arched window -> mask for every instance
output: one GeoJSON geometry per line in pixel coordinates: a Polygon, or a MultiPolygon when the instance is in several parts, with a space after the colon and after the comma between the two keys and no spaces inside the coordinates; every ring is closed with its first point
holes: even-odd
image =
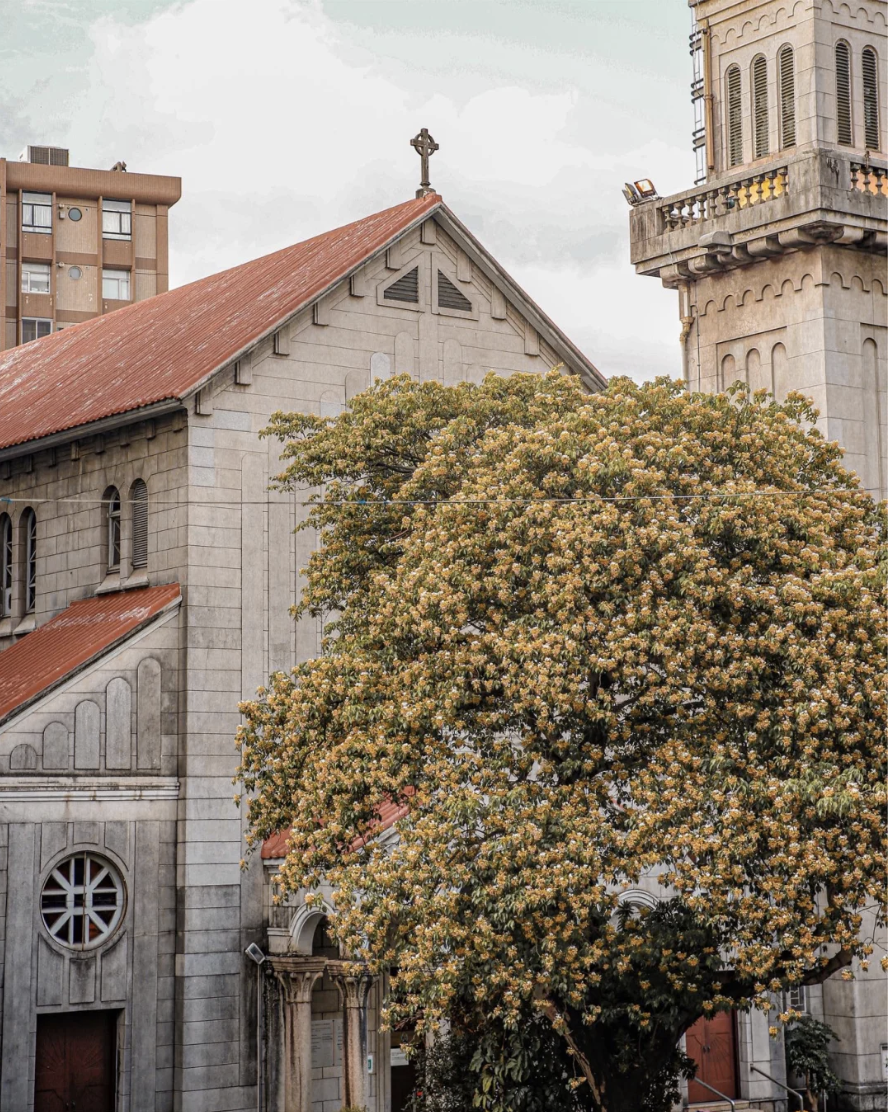
{"type": "Polygon", "coordinates": [[[778,57],[779,83],[779,102],[780,144],[781,148],[793,147],[796,142],[796,127],[794,73],[794,53],[791,46],[787,45],[780,50],[778,57]]]}
{"type": "Polygon", "coordinates": [[[0,519],[0,617],[9,617],[12,612],[13,562],[13,538],[12,521],[8,514],[1,514],[0,519]]]}
{"type": "Polygon", "coordinates": [[[37,524],[36,513],[31,507],[23,512],[20,524],[20,531],[24,556],[24,562],[25,612],[29,614],[34,612],[36,608],[37,582],[37,524]]]}
{"type": "Polygon", "coordinates": [[[137,479],[132,485],[130,493],[132,509],[132,565],[133,569],[146,567],[148,562],[148,493],[146,483],[141,479],[137,479]]]}
{"type": "Polygon", "coordinates": [[[726,75],[727,135],[728,165],[732,167],[742,164],[743,159],[742,126],[741,75],[739,67],[735,65],[728,69],[726,75]]]}
{"type": "Polygon", "coordinates": [[[110,571],[119,569],[121,548],[121,503],[119,491],[113,487],[107,490],[103,499],[106,515],[106,556],[107,570],[110,571]]]}
{"type": "Polygon", "coordinates": [[[862,53],[861,65],[863,82],[863,105],[865,140],[865,147],[870,150],[879,150],[880,139],[879,116],[878,83],[878,62],[875,50],[870,47],[865,47],[862,53]]]}
{"type": "Polygon", "coordinates": [[[767,63],[764,56],[759,56],[753,60],[751,79],[752,88],[754,153],[753,157],[757,159],[765,157],[769,154],[769,122],[767,76],[767,63]]]}
{"type": "Polygon", "coordinates": [[[312,941],[312,956],[338,959],[340,955],[339,948],[331,933],[328,919],[324,917],[316,926],[312,941]]]}
{"type": "Polygon", "coordinates": [[[839,41],[835,48],[836,89],[837,133],[837,143],[849,146],[853,145],[851,94],[851,53],[849,45],[843,41],[839,41]]]}

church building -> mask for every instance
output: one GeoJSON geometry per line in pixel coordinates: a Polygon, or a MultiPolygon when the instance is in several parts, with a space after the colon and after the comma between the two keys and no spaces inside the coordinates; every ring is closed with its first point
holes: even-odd
{"type": "Polygon", "coordinates": [[[336,416],[352,396],[396,372],[449,384],[560,366],[595,391],[605,382],[594,366],[512,280],[430,187],[425,183],[416,198],[334,231],[8,351],[0,361],[0,1112],[48,1112],[65,1107],[108,1112],[337,1112],[346,1100],[378,1112],[398,1112],[408,1071],[403,1052],[374,1026],[380,992],[348,978],[322,927],[295,909],[270,909],[275,847],[242,870],[244,815],[233,803],[238,705],[275,671],[317,655],[321,634],[312,618],[295,624],[288,613],[314,540],[293,531],[306,507],[267,487],[281,467],[276,443],[258,437],[276,409],[336,416]]]}

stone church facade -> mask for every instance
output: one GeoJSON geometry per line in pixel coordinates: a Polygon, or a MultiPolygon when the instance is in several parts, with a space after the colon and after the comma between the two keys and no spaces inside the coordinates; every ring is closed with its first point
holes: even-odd
{"type": "MultiPolygon", "coordinates": [[[[647,180],[629,187],[631,258],[639,274],[657,277],[677,295],[685,381],[692,390],[722,391],[738,381],[782,398],[793,389],[814,400],[822,433],[845,448],[845,461],[877,501],[888,497],[888,163],[888,49],[886,0],[688,0],[695,16],[691,42],[698,183],[690,190],[659,198],[647,180]]],[[[842,1109],[885,1110],[888,1085],[888,983],[876,959],[867,973],[857,968],[853,982],[836,977],[797,994],[791,1003],[830,1025],[838,1036],[829,1053],[842,1083],[842,1109]]],[[[766,1017],[755,1014],[738,1017],[718,1035],[724,1051],[717,1069],[708,1029],[688,1032],[688,1048],[700,1065],[699,1076],[729,1095],[765,1103],[786,1096],[781,1047],[768,1037],[766,1017]]],[[[875,943],[875,959],[884,953],[888,939],[869,914],[862,929],[875,943]]],[[[692,1084],[691,1098],[716,1099],[692,1084]]]]}
{"type": "MultiPolygon", "coordinates": [[[[519,288],[434,193],[423,189],[416,199],[333,232],[0,355],[0,1112],[39,1112],[68,1103],[123,1112],[337,1112],[346,1100],[377,1112],[399,1112],[411,1075],[397,1034],[379,1032],[376,1021],[385,986],[352,976],[329,943],[322,915],[299,904],[272,906],[271,886],[285,843],[274,839],[243,869],[244,815],[233,805],[237,708],[269,675],[318,653],[318,626],[287,614],[314,538],[292,532],[306,508],[267,487],[279,464],[275,445],[258,436],[278,408],[335,416],[353,395],[395,372],[449,384],[559,365],[596,391],[604,381],[595,368],[519,288]]],[[[781,394],[794,387],[815,398],[825,433],[846,445],[849,461],[875,496],[885,495],[886,220],[884,0],[697,0],[695,97],[700,106],[698,186],[669,198],[640,198],[631,219],[633,263],[677,291],[686,380],[693,389],[722,390],[738,378],[781,394]]],[[[851,982],[831,981],[796,1001],[840,1032],[834,1060],[848,1109],[885,1109],[885,983],[875,972],[851,982]]],[[[759,1013],[688,1032],[688,1050],[703,1057],[718,1044],[728,1075],[700,1072],[771,1112],[788,1109],[783,1051],[759,1013]]],[[[625,897],[649,903],[663,894],[652,884],[625,897]]]]}
{"type": "Polygon", "coordinates": [[[269,891],[274,849],[242,870],[244,815],[233,802],[239,700],[252,696],[270,673],[317,654],[320,631],[311,619],[294,624],[288,612],[314,540],[292,531],[306,508],[267,487],[280,466],[276,445],[258,436],[276,409],[337,415],[351,396],[395,372],[452,383],[561,365],[595,391],[605,382],[592,365],[516,285],[433,192],[286,250],[7,352],[0,360],[0,970],[0,1111],[81,1107],[129,1112],[337,1109],[347,1097],[379,1112],[398,1107],[403,1054],[374,1028],[380,990],[346,977],[319,924],[297,908],[272,910],[269,891]],[[272,955],[259,972],[244,952],[252,943],[272,955]],[[262,1069],[258,1069],[257,1024],[265,1030],[262,1069]]]}

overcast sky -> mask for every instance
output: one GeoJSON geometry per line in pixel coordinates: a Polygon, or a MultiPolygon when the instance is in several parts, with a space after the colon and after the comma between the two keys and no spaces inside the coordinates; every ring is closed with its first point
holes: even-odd
{"type": "Polygon", "coordinates": [[[178,285],[281,247],[412,197],[419,178],[419,160],[407,143],[425,125],[442,148],[432,159],[431,183],[488,249],[606,374],[680,375],[676,298],[655,280],[635,276],[628,260],[627,208],[620,191],[623,181],[650,175],[662,194],[692,185],[687,0],[0,0],[0,155],[15,159],[27,142],[70,147],[72,165],[106,168],[123,158],[131,171],[181,175],[184,195],[170,215],[171,284],[178,285]]]}

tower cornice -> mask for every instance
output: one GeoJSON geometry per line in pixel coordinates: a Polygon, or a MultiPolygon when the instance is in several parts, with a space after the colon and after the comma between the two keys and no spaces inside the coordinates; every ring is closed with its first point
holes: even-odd
{"type": "Polygon", "coordinates": [[[867,160],[839,151],[819,148],[768,161],[751,172],[748,168],[686,191],[638,205],[631,212],[631,260],[639,274],[660,277],[666,287],[716,272],[754,264],[760,259],[834,243],[858,250],[885,255],[888,244],[888,165],[883,161],[867,160]]]}

